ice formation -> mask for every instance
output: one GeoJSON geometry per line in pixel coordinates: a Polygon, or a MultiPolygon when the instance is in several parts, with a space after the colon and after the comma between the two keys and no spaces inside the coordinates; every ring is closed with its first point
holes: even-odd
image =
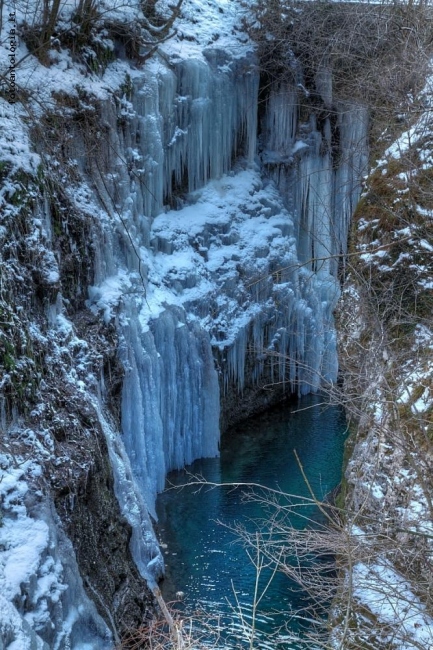
{"type": "MultiPolygon", "coordinates": [[[[340,254],[346,253],[349,223],[359,198],[361,178],[366,169],[367,159],[366,135],[368,115],[365,108],[355,104],[339,102],[322,121],[319,129],[318,117],[312,114],[307,122],[299,123],[299,102],[294,88],[285,84],[275,84],[270,93],[264,124],[264,145],[263,162],[280,191],[294,220],[299,262],[305,264],[320,276],[327,274],[337,275],[340,254]]],[[[326,86],[333,83],[330,78],[322,91],[325,98],[333,91],[326,86]]]]}
{"type": "Polygon", "coordinates": [[[349,220],[359,194],[360,178],[366,158],[366,115],[359,107],[343,106],[332,122],[329,116],[319,128],[315,116],[300,124],[297,87],[274,85],[269,95],[261,131],[261,161],[256,141],[259,79],[252,53],[238,57],[217,47],[205,49],[200,58],[174,58],[171,66],[159,59],[132,76],[130,86],[120,105],[105,102],[103,109],[107,132],[99,166],[92,169],[99,197],[111,218],[100,253],[91,302],[110,318],[115,308],[122,338],[121,355],[125,369],[122,398],[122,431],[133,471],[151,513],[168,471],[192,462],[195,458],[218,454],[219,391],[238,391],[261,382],[281,382],[292,392],[307,393],[336,378],[337,364],[333,311],[339,295],[338,270],[340,254],[345,252],[349,220]]]}
{"type": "MultiPolygon", "coordinates": [[[[82,77],[65,54],[58,67],[44,68],[35,62],[30,81],[45,98],[68,82],[71,97],[77,98],[78,86],[88,101],[82,109],[92,116],[91,129],[69,120],[68,157],[76,161],[81,184],[75,195],[76,206],[101,225],[94,242],[95,274],[87,305],[103,318],[116,323],[124,372],[121,400],[121,434],[115,430],[102,401],[93,404],[107,442],[120,509],[132,528],[131,551],[141,573],[152,587],[164,566],[150,522],[157,492],[163,489],[166,473],[199,457],[218,455],[221,394],[235,394],[240,401],[248,388],[276,382],[299,394],[317,390],[323,381],[336,380],[337,362],[333,312],[339,294],[338,257],[345,249],[349,219],[359,193],[359,182],[365,160],[366,122],[362,108],[342,106],[335,118],[299,120],[299,88],[275,86],[268,93],[262,124],[258,124],[259,73],[254,54],[246,48],[222,48],[215,44],[193,49],[180,41],[135,69],[123,60],[111,63],[102,79],[82,77]]],[[[99,649],[111,644],[110,634],[82,590],[71,546],[63,557],[52,551],[57,525],[48,505],[27,522],[42,534],[37,564],[28,568],[28,576],[35,576],[34,602],[28,612],[15,611],[9,599],[4,606],[11,608],[9,619],[26,628],[27,647],[44,647],[35,635],[54,621],[53,647],[66,647],[69,641],[99,649]]],[[[62,314],[62,296],[50,307],[51,328],[62,314]]],[[[53,284],[58,278],[54,256],[48,280],[53,284]]],[[[47,209],[47,233],[51,232],[47,209]]]]}

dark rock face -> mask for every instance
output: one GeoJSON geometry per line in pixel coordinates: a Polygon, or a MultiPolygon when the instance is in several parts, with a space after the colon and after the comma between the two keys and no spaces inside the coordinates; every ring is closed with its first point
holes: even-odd
{"type": "MultiPolygon", "coordinates": [[[[254,415],[261,413],[283,401],[293,399],[293,393],[289,382],[280,382],[276,380],[271,368],[271,359],[268,359],[268,365],[257,383],[252,381],[245,384],[242,390],[233,383],[228,387],[220,386],[221,406],[220,427],[222,433],[244,420],[254,415]]],[[[246,366],[246,376],[253,377],[252,370],[255,364],[255,355],[252,351],[247,353],[246,366]]]]}
{"type": "Polygon", "coordinates": [[[114,493],[112,472],[103,438],[96,434],[86,441],[86,450],[92,458],[92,465],[88,473],[82,474],[72,487],[75,493],[59,491],[55,499],[56,508],[74,547],[78,564],[88,596],[93,600],[100,614],[111,628],[113,624],[120,636],[141,624],[151,613],[151,601],[150,592],[135,566],[129,550],[129,544],[131,533],[130,527],[122,516],[114,493]]]}
{"type": "Polygon", "coordinates": [[[279,403],[292,398],[291,393],[278,384],[274,386],[246,386],[241,394],[234,390],[221,397],[221,417],[220,421],[221,431],[223,433],[231,427],[250,417],[263,412],[279,403]]]}
{"type": "MultiPolygon", "coordinates": [[[[26,505],[28,516],[42,521],[50,531],[50,542],[41,561],[50,556],[62,564],[62,597],[49,607],[49,622],[34,633],[23,618],[23,630],[36,644],[42,641],[50,646],[63,637],[62,626],[68,611],[76,611],[83,595],[81,580],[87,594],[117,641],[126,631],[137,628],[151,613],[152,597],[132,558],[129,545],[132,530],[122,516],[113,488],[113,476],[103,432],[96,416],[92,400],[97,397],[102,385],[114,421],[119,422],[119,392],[123,371],[117,356],[118,341],[114,323],[105,324],[85,307],[87,288],[92,281],[96,243],[100,235],[100,224],[88,214],[77,209],[66,189],[68,179],[57,178],[45,169],[43,173],[6,172],[5,182],[22,190],[10,203],[2,221],[0,255],[2,278],[0,345],[0,409],[1,413],[0,454],[14,465],[33,460],[43,469],[36,479],[26,478],[32,498],[26,505]],[[65,589],[69,579],[75,584],[65,589]]],[[[96,647],[105,647],[107,630],[87,605],[86,621],[71,624],[73,628],[58,647],[62,648],[79,637],[84,625],[94,629],[96,647]]],[[[20,602],[31,603],[37,577],[28,584],[22,583],[20,602]]],[[[7,514],[4,504],[0,504],[0,516],[7,514]]],[[[21,605],[17,604],[18,612],[24,616],[21,605]]]]}

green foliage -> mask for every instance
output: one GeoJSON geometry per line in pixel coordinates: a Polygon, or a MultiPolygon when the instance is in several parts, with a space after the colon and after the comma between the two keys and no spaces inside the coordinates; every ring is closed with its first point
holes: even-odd
{"type": "Polygon", "coordinates": [[[125,80],[120,86],[120,95],[121,97],[125,97],[128,101],[131,100],[133,91],[133,86],[132,81],[130,76],[127,72],[125,75],[125,80]]]}
{"type": "Polygon", "coordinates": [[[0,160],[0,184],[5,179],[6,179],[10,172],[12,168],[12,164],[8,161],[4,161],[0,160]]]}

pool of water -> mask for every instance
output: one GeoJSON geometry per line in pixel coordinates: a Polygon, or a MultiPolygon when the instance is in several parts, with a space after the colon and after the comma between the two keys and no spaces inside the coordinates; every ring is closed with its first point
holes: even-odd
{"type": "MultiPolygon", "coordinates": [[[[345,416],[339,407],[327,405],[320,396],[307,396],[297,402],[247,421],[228,432],[221,440],[221,458],[198,460],[183,471],[170,473],[167,484],[172,487],[158,497],[157,506],[159,535],[165,545],[166,577],[161,586],[166,601],[176,601],[176,592],[185,592],[184,607],[191,609],[198,607],[223,616],[224,629],[231,629],[223,645],[236,648],[242,635],[242,615],[251,624],[252,611],[257,571],[233,528],[240,525],[252,532],[266,530],[264,506],[254,500],[245,502],[245,487],[186,485],[196,476],[215,484],[254,483],[302,497],[310,497],[308,489],[294,454],[295,449],[315,494],[320,500],[333,491],[340,481],[346,428],[345,416]]],[[[260,604],[256,622],[260,640],[259,647],[267,647],[265,635],[276,634],[276,638],[269,642],[269,647],[300,648],[295,639],[303,631],[299,621],[290,614],[308,603],[306,596],[283,573],[276,573],[260,604]]],[[[317,510],[303,507],[291,522],[298,528],[305,526],[305,516],[321,517],[317,510]]],[[[262,593],[271,575],[270,571],[263,570],[259,581],[258,594],[262,593]]]]}

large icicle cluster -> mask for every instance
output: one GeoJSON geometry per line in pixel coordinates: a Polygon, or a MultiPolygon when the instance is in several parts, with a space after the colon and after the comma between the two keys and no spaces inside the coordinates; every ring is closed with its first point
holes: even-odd
{"type": "MultiPolygon", "coordinates": [[[[178,205],[185,194],[203,186],[210,178],[217,178],[230,169],[233,157],[241,153],[252,163],[256,147],[258,77],[254,70],[252,59],[230,60],[221,50],[209,50],[203,59],[182,60],[170,67],[160,61],[149,63],[144,72],[138,70],[130,76],[120,106],[107,102],[102,105],[103,139],[100,131],[96,143],[99,155],[84,161],[91,168],[99,196],[106,210],[116,219],[121,215],[143,245],[148,246],[149,229],[153,217],[161,213],[167,204],[178,205]]],[[[86,143],[77,141],[75,155],[80,159],[86,143]]],[[[103,278],[113,269],[111,260],[104,260],[103,278]]]]}
{"type": "Polygon", "coordinates": [[[163,489],[166,474],[169,470],[182,468],[201,456],[209,457],[218,455],[219,427],[219,387],[207,332],[194,322],[188,322],[184,310],[172,306],[166,308],[156,320],[151,321],[150,328],[141,328],[139,315],[131,305],[128,309],[128,321],[123,329],[125,345],[122,353],[126,370],[123,389],[122,406],[122,426],[126,445],[135,474],[149,508],[154,515],[153,506],[156,493],[163,489]]]}
{"type": "MultiPolygon", "coordinates": [[[[338,256],[346,252],[349,223],[361,191],[361,180],[367,164],[367,110],[362,106],[341,102],[328,108],[319,129],[317,116],[311,114],[307,123],[299,123],[299,107],[296,90],[290,85],[276,84],[272,89],[268,98],[264,128],[263,161],[281,193],[287,206],[294,218],[298,248],[299,260],[320,275],[329,274],[336,276],[338,267],[338,256]]],[[[325,87],[323,93],[326,99],[328,94],[325,87]]]]}
{"type": "Polygon", "coordinates": [[[359,191],[359,177],[365,157],[365,113],[359,108],[340,110],[332,123],[329,117],[318,131],[315,117],[300,125],[297,88],[276,86],[269,95],[262,132],[263,160],[275,184],[261,177],[255,164],[258,102],[258,75],[250,55],[238,59],[218,48],[205,50],[201,58],[187,59],[173,58],[170,67],[160,59],[132,75],[120,105],[105,103],[102,110],[108,130],[98,165],[91,167],[99,196],[112,220],[100,253],[92,301],[110,313],[109,303],[122,303],[119,322],[124,342],[122,353],[126,372],[122,400],[122,426],[131,463],[151,513],[156,493],[163,488],[166,472],[192,462],[197,457],[218,454],[219,383],[224,392],[242,393],[247,387],[276,382],[299,394],[317,390],[323,380],[336,380],[337,364],[333,311],[340,292],[336,275],[339,254],[345,250],[348,222],[359,191]]]}
{"type": "Polygon", "coordinates": [[[163,116],[165,148],[164,175],[164,194],[170,199],[175,188],[185,186],[189,191],[193,191],[211,179],[220,177],[230,169],[233,154],[242,146],[248,158],[252,162],[255,153],[256,121],[256,112],[258,85],[258,76],[251,70],[242,73],[239,64],[222,51],[209,49],[204,52],[206,62],[194,60],[184,61],[176,68],[177,84],[169,84],[161,90],[162,104],[172,109],[163,116]]]}

